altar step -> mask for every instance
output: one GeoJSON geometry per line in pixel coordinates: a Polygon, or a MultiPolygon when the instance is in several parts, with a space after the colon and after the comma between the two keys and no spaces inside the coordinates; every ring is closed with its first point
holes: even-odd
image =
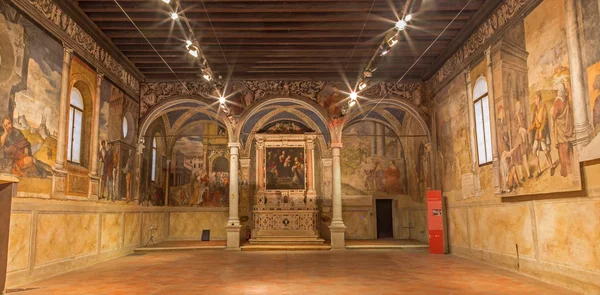
{"type": "Polygon", "coordinates": [[[242,251],[327,251],[331,249],[331,245],[321,243],[321,245],[309,244],[268,244],[270,245],[264,244],[246,244],[240,247],[242,251]]]}
{"type": "Polygon", "coordinates": [[[254,245],[285,245],[289,246],[298,245],[324,245],[325,241],[322,239],[315,236],[311,237],[287,236],[270,236],[268,237],[262,237],[254,238],[249,240],[249,244],[254,245]]]}

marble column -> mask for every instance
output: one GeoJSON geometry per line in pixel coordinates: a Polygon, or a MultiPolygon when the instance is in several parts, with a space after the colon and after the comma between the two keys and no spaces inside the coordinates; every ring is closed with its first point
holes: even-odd
{"type": "Polygon", "coordinates": [[[385,126],[382,124],[377,123],[376,126],[376,133],[375,131],[376,137],[376,146],[377,156],[385,156],[385,126]]]}
{"type": "Polygon", "coordinates": [[[493,72],[493,68],[491,54],[491,46],[485,50],[485,54],[487,67],[488,100],[489,101],[491,138],[492,149],[493,167],[493,180],[494,190],[495,194],[501,194],[501,183],[500,164],[498,152],[497,138],[496,121],[496,114],[494,88],[493,72]]]}
{"type": "Polygon", "coordinates": [[[265,190],[265,184],[264,180],[265,176],[265,170],[264,172],[265,167],[264,162],[264,141],[261,140],[263,139],[259,139],[256,144],[256,155],[257,153],[256,164],[257,172],[256,177],[256,181],[258,189],[258,191],[262,191],[265,190]]]}
{"type": "Polygon", "coordinates": [[[377,146],[376,127],[377,123],[375,122],[370,122],[370,149],[371,153],[370,154],[371,156],[375,156],[377,153],[377,146]]]}
{"type": "Polygon", "coordinates": [[[333,215],[330,227],[331,235],[331,243],[332,249],[337,250],[345,249],[345,229],[346,227],[343,222],[342,213],[342,202],[341,179],[341,173],[340,152],[343,145],[342,143],[331,143],[332,151],[332,161],[333,177],[332,181],[333,191],[333,215]]]}
{"type": "Polygon", "coordinates": [[[314,138],[309,137],[307,139],[305,148],[306,152],[305,157],[306,165],[306,169],[307,185],[306,206],[311,207],[316,207],[316,197],[317,195],[314,186],[314,138]]]}
{"type": "Polygon", "coordinates": [[[96,87],[95,92],[93,114],[92,123],[93,131],[92,129],[91,148],[91,170],[90,175],[95,178],[98,174],[98,151],[99,129],[99,122],[101,102],[101,87],[104,74],[100,72],[97,72],[96,79],[96,87]]]}
{"type": "Polygon", "coordinates": [[[238,173],[239,143],[233,143],[231,142],[227,145],[230,149],[230,161],[229,184],[229,216],[226,227],[227,235],[227,250],[240,250],[240,229],[241,227],[238,214],[239,200],[238,191],[239,193],[238,173]]]}
{"type": "Polygon", "coordinates": [[[566,27],[567,43],[570,73],[573,110],[575,133],[575,145],[582,147],[586,146],[590,142],[593,129],[588,119],[587,92],[584,83],[585,70],[582,64],[582,54],[580,44],[580,40],[577,17],[577,0],[565,0],[565,13],[566,27]]]}
{"type": "Polygon", "coordinates": [[[475,127],[473,95],[473,90],[471,82],[471,69],[467,67],[463,72],[465,78],[465,82],[467,97],[467,103],[469,110],[469,133],[471,156],[471,172],[474,173],[478,162],[476,143],[475,132],[475,127]]]}
{"type": "Polygon", "coordinates": [[[171,159],[167,159],[166,171],[165,180],[165,203],[164,201],[165,206],[168,206],[169,204],[169,193],[170,179],[169,179],[171,168],[171,159]]]}
{"type": "Polygon", "coordinates": [[[65,158],[67,143],[67,123],[69,100],[69,86],[71,63],[73,55],[73,49],[64,45],[63,55],[63,59],[61,79],[61,84],[59,118],[56,161],[54,166],[54,170],[65,173],[65,158]]]}

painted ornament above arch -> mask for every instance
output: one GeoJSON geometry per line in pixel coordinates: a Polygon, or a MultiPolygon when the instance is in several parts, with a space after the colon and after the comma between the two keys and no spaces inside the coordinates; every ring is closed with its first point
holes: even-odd
{"type": "MultiPolygon", "coordinates": [[[[232,93],[227,96],[228,105],[234,115],[240,115],[246,108],[259,101],[269,98],[280,96],[288,97],[291,99],[303,97],[314,101],[327,110],[328,114],[333,117],[341,115],[341,110],[348,97],[345,84],[341,82],[307,81],[252,80],[254,81],[233,81],[228,84],[225,93],[232,93]]],[[[162,102],[171,98],[186,96],[192,96],[208,98],[218,98],[219,89],[225,88],[221,83],[211,84],[204,81],[180,82],[141,83],[141,116],[146,115],[151,108],[162,102]]],[[[372,84],[372,86],[361,93],[360,96],[366,99],[378,99],[383,97],[407,100],[416,105],[422,105],[420,82],[404,83],[397,83],[385,81],[381,81],[372,84]]]]}

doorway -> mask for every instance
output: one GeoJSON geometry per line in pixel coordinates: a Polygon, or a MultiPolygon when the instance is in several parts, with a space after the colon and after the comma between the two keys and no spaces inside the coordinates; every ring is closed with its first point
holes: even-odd
{"type": "Polygon", "coordinates": [[[376,202],[377,229],[377,239],[386,239],[393,238],[393,230],[392,207],[392,199],[377,199],[376,202]]]}

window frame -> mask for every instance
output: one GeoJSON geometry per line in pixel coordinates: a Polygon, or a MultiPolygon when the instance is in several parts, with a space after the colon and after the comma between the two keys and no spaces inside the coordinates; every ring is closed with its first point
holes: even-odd
{"type": "Polygon", "coordinates": [[[156,137],[153,137],[152,141],[151,156],[151,173],[150,178],[151,182],[155,182],[156,180],[157,173],[156,172],[157,164],[156,166],[157,156],[157,144],[156,137]]]}
{"type": "Polygon", "coordinates": [[[72,87],[70,96],[69,97],[69,120],[67,138],[68,143],[67,152],[67,161],[74,164],[78,165],[82,165],[82,148],[83,135],[84,106],[83,96],[80,90],[75,87],[72,87]],[[74,161],[73,157],[75,138],[74,134],[75,128],[75,115],[77,111],[80,115],[79,138],[79,161],[74,161]],[[72,101],[73,90],[77,92],[82,103],[82,107],[75,106],[72,101]]]}
{"type": "Polygon", "coordinates": [[[487,165],[493,163],[493,147],[491,143],[491,127],[489,103],[490,98],[489,95],[489,88],[487,84],[487,79],[482,74],[476,81],[473,88],[473,117],[475,126],[475,144],[477,151],[477,159],[479,167],[487,165]],[[482,126],[483,142],[484,152],[483,157],[486,161],[482,163],[480,159],[482,158],[481,152],[479,146],[479,138],[477,130],[480,123],[482,126]],[[485,89],[486,91],[481,94],[477,97],[474,96],[476,88],[480,83],[485,83],[486,88],[485,89]],[[478,122],[476,108],[478,108],[481,110],[481,118],[478,122]],[[486,97],[487,99],[488,105],[487,109],[484,109],[484,104],[483,102],[486,97]],[[488,140],[486,134],[489,134],[490,138],[489,139],[490,141],[489,152],[487,144],[488,140]],[[483,112],[487,112],[488,124],[485,124],[485,113],[483,112]]]}

